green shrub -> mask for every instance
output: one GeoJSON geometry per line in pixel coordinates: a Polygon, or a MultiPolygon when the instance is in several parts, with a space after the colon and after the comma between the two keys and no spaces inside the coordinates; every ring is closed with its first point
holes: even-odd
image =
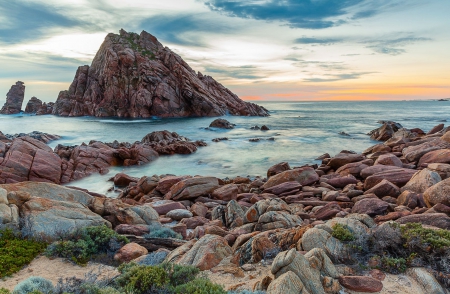
{"type": "Polygon", "coordinates": [[[184,238],[180,235],[182,234],[177,233],[171,229],[170,228],[164,227],[158,224],[153,224],[149,226],[150,230],[150,233],[144,235],[143,237],[146,238],[167,238],[182,239],[184,238]]]}
{"type": "Polygon", "coordinates": [[[8,289],[4,288],[0,288],[0,294],[10,294],[11,293],[8,289]]]}
{"type": "Polygon", "coordinates": [[[407,263],[406,259],[402,258],[382,257],[381,260],[381,268],[387,272],[395,274],[402,273],[406,271],[407,267],[407,263]]]}
{"type": "Polygon", "coordinates": [[[209,279],[199,278],[201,279],[196,279],[191,281],[186,284],[181,285],[176,287],[175,289],[175,293],[178,294],[224,294],[228,293],[223,289],[223,287],[217,284],[215,284],[208,280],[209,279]]]}
{"type": "Polygon", "coordinates": [[[157,265],[163,263],[163,262],[168,254],[168,253],[164,251],[161,251],[157,252],[152,252],[148,254],[137,262],[138,264],[143,265],[157,265]]]}
{"type": "Polygon", "coordinates": [[[30,239],[23,239],[18,235],[14,234],[11,229],[5,229],[0,232],[0,278],[11,275],[22,269],[22,267],[28,264],[37,256],[44,251],[48,244],[42,242],[38,242],[30,239]]]}
{"type": "Polygon", "coordinates": [[[228,291],[227,294],[266,294],[266,292],[264,291],[256,291],[246,290],[243,290],[239,291],[228,291]]]}
{"type": "Polygon", "coordinates": [[[332,236],[341,241],[351,241],[355,240],[355,238],[353,234],[348,227],[349,226],[344,225],[337,223],[339,224],[335,224],[332,229],[332,236]]]}
{"type": "Polygon", "coordinates": [[[80,265],[84,265],[94,256],[106,253],[113,253],[119,249],[120,247],[129,242],[127,238],[118,234],[113,230],[105,226],[94,226],[92,227],[87,227],[80,229],[75,232],[65,240],[52,243],[47,249],[46,254],[49,256],[54,256],[67,258],[80,265]]]}
{"type": "Polygon", "coordinates": [[[169,282],[169,284],[174,287],[184,284],[185,284],[195,279],[199,272],[199,269],[193,266],[184,266],[176,264],[168,263],[164,263],[159,266],[168,274],[169,282]]]}
{"type": "Polygon", "coordinates": [[[121,294],[121,292],[116,289],[112,287],[101,287],[95,284],[89,283],[85,283],[80,286],[80,290],[85,294],[121,294]]]}
{"type": "Polygon", "coordinates": [[[52,282],[44,278],[40,277],[31,277],[16,285],[13,292],[15,294],[32,294],[30,293],[36,294],[40,293],[45,294],[52,294],[55,290],[53,285],[52,282]]]}
{"type": "Polygon", "coordinates": [[[432,249],[442,249],[446,247],[450,247],[450,231],[441,229],[436,229],[438,230],[423,228],[422,224],[416,223],[409,223],[401,227],[402,236],[406,241],[408,247],[409,243],[418,242],[426,247],[428,245],[432,247],[432,249]]]}
{"type": "Polygon", "coordinates": [[[163,268],[156,266],[145,266],[137,265],[132,263],[125,266],[118,267],[121,274],[116,280],[117,285],[123,289],[127,292],[139,294],[144,293],[148,290],[154,290],[165,287],[169,283],[169,279],[167,273],[163,268]]]}

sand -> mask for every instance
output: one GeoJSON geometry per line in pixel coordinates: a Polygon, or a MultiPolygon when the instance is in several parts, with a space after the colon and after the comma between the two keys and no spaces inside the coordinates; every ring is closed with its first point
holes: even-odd
{"type": "Polygon", "coordinates": [[[113,267],[107,266],[101,264],[89,262],[85,267],[76,265],[61,258],[50,259],[44,256],[40,256],[35,259],[27,266],[17,273],[12,276],[2,280],[0,280],[0,288],[2,287],[11,290],[20,282],[32,276],[39,276],[51,280],[55,286],[60,278],[68,278],[72,277],[83,278],[86,274],[93,273],[98,273],[100,272],[102,277],[112,277],[119,274],[117,270],[113,267]]]}

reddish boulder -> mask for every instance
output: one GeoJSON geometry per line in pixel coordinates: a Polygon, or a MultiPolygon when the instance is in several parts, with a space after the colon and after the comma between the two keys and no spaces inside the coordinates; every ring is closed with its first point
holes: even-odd
{"type": "Polygon", "coordinates": [[[382,125],[382,126],[368,133],[368,134],[372,140],[382,141],[386,141],[391,138],[394,134],[396,132],[401,129],[402,129],[402,126],[398,123],[391,121],[380,121],[379,123],[383,124],[382,125]]]}
{"type": "Polygon", "coordinates": [[[419,203],[418,195],[416,193],[406,190],[399,195],[397,199],[397,205],[401,206],[405,206],[411,209],[413,209],[417,207],[419,203]]]}
{"type": "Polygon", "coordinates": [[[340,177],[334,177],[326,181],[326,184],[330,185],[335,188],[343,188],[348,185],[353,184],[357,184],[358,182],[358,181],[354,176],[350,175],[346,176],[340,177]]]}
{"type": "Polygon", "coordinates": [[[238,186],[235,184],[228,184],[216,189],[212,192],[212,198],[215,199],[226,201],[235,200],[237,199],[238,190],[238,186]]]}
{"type": "Polygon", "coordinates": [[[272,176],[291,169],[288,163],[286,162],[281,162],[269,168],[269,169],[267,172],[267,178],[269,178],[272,176]]]}
{"type": "Polygon", "coordinates": [[[35,97],[32,97],[28,102],[25,109],[25,112],[28,113],[36,114],[40,109],[42,106],[42,101],[35,97]]]}
{"type": "Polygon", "coordinates": [[[361,161],[365,159],[363,155],[359,154],[345,153],[339,153],[339,154],[332,158],[330,160],[327,165],[336,170],[341,167],[349,163],[357,162],[361,161]]]}
{"type": "Polygon", "coordinates": [[[133,225],[121,224],[114,228],[114,230],[118,233],[121,234],[130,235],[141,236],[146,234],[150,232],[149,227],[145,225],[133,225]]]}
{"type": "Polygon", "coordinates": [[[384,179],[379,183],[370,189],[365,192],[364,194],[374,194],[380,198],[387,196],[397,197],[400,193],[400,189],[398,187],[387,180],[384,179]]]}
{"type": "Polygon", "coordinates": [[[342,211],[341,207],[335,202],[332,202],[324,206],[316,211],[315,212],[313,217],[317,219],[318,220],[328,220],[336,216],[336,214],[342,211]]]}
{"type": "Polygon", "coordinates": [[[403,167],[403,163],[402,162],[398,157],[391,153],[387,154],[384,154],[379,156],[375,162],[374,165],[385,165],[392,166],[403,167]]]}
{"type": "Polygon", "coordinates": [[[369,165],[362,163],[365,161],[363,161],[359,162],[349,163],[345,165],[340,167],[336,172],[342,176],[352,175],[355,176],[359,176],[362,170],[368,167],[369,167],[369,165]]]}
{"type": "Polygon", "coordinates": [[[134,259],[144,255],[148,254],[148,250],[142,246],[136,243],[128,243],[120,249],[117,252],[114,256],[114,259],[118,261],[125,262],[129,262],[134,259]]]}
{"type": "Polygon", "coordinates": [[[441,178],[439,174],[438,173],[428,169],[423,169],[423,170],[416,172],[408,183],[400,190],[405,191],[407,190],[418,193],[422,193],[424,192],[430,187],[440,182],[441,178]]]}
{"type": "Polygon", "coordinates": [[[340,276],[339,279],[340,284],[344,287],[350,290],[360,292],[374,293],[379,292],[383,289],[383,285],[381,281],[378,280],[371,277],[365,276],[340,276]]]}
{"type": "Polygon", "coordinates": [[[389,205],[388,203],[384,201],[377,198],[366,198],[356,202],[352,209],[352,213],[368,214],[370,216],[381,215],[385,214],[389,205]]]}
{"type": "Polygon", "coordinates": [[[304,167],[303,168],[295,169],[282,172],[271,177],[269,179],[262,187],[263,189],[267,189],[278,185],[286,182],[290,182],[295,181],[304,186],[310,185],[319,180],[319,177],[312,167],[304,167]]]}
{"type": "Polygon", "coordinates": [[[360,174],[361,177],[365,179],[366,178],[374,174],[386,171],[399,169],[395,166],[376,165],[375,165],[363,169],[360,174]]]}
{"type": "Polygon", "coordinates": [[[185,224],[188,230],[189,229],[194,229],[197,227],[202,226],[208,223],[209,221],[209,220],[203,217],[199,216],[193,216],[195,217],[186,218],[182,219],[180,223],[185,224]]]}
{"type": "Polygon", "coordinates": [[[440,124],[435,126],[427,133],[427,135],[431,135],[439,132],[444,129],[444,124],[440,124]]]}
{"type": "Polygon", "coordinates": [[[430,140],[418,145],[413,145],[406,148],[402,151],[404,157],[410,162],[415,162],[420,160],[422,156],[432,151],[443,149],[450,149],[450,143],[442,140],[438,138],[439,139],[430,140]]]}
{"type": "Polygon", "coordinates": [[[445,180],[444,180],[432,186],[425,190],[424,195],[424,200],[428,207],[432,207],[436,204],[441,203],[445,205],[450,206],[450,178],[445,180]]]}
{"type": "Polygon", "coordinates": [[[208,195],[218,188],[219,188],[219,182],[217,178],[213,177],[195,177],[180,181],[171,187],[169,192],[165,195],[166,199],[181,200],[196,198],[200,196],[208,195]]]}
{"type": "Polygon", "coordinates": [[[278,195],[289,192],[294,190],[298,190],[303,186],[296,181],[292,181],[290,182],[286,182],[269,188],[264,190],[264,193],[269,193],[273,194],[278,195]]]}
{"type": "Polygon", "coordinates": [[[401,168],[396,168],[398,169],[389,170],[382,172],[377,173],[367,177],[364,183],[364,187],[366,190],[370,189],[382,181],[387,180],[396,186],[401,187],[405,185],[412,177],[416,172],[416,170],[407,169],[401,168]]]}
{"type": "Polygon", "coordinates": [[[205,217],[208,212],[208,209],[203,203],[199,202],[198,203],[194,203],[190,208],[191,213],[192,211],[193,216],[196,216],[205,217]]]}
{"type": "Polygon", "coordinates": [[[119,173],[115,175],[113,181],[114,181],[114,185],[119,186],[125,187],[129,185],[130,183],[135,182],[135,183],[139,181],[139,179],[138,178],[129,176],[123,173],[119,173]]]}
{"type": "Polygon", "coordinates": [[[431,163],[450,163],[450,149],[441,149],[439,150],[435,150],[427,153],[421,157],[419,161],[418,166],[422,167],[426,166],[431,163]]]}
{"type": "Polygon", "coordinates": [[[164,215],[173,210],[180,209],[186,209],[186,208],[182,203],[168,200],[161,200],[163,201],[159,201],[148,204],[160,215],[164,215]]]}
{"type": "Polygon", "coordinates": [[[420,223],[424,225],[427,225],[437,227],[443,229],[449,230],[450,228],[450,217],[448,216],[444,213],[428,213],[424,214],[415,214],[407,216],[400,218],[395,221],[401,224],[412,223],[420,223]]]}

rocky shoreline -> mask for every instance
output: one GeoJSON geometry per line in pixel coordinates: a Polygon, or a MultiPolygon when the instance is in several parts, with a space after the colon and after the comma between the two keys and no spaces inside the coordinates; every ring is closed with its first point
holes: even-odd
{"type": "MultiPolygon", "coordinates": [[[[191,142],[175,133],[159,132],[149,134],[138,143],[128,144],[93,142],[73,148],[58,146],[54,152],[40,141],[26,136],[2,139],[7,143],[0,143],[0,177],[4,184],[0,185],[0,219],[3,226],[25,229],[30,236],[56,241],[64,232],[83,227],[106,225],[133,241],[117,252],[117,259],[124,261],[145,257],[148,252],[165,252],[165,261],[177,264],[194,266],[204,271],[243,278],[256,265],[265,265],[271,271],[252,282],[253,289],[270,293],[338,293],[342,291],[382,293],[386,273],[405,273],[423,289],[419,293],[445,293],[450,285],[450,233],[450,128],[440,124],[428,132],[418,129],[407,130],[395,122],[379,122],[383,125],[369,134],[372,139],[382,141],[360,153],[344,150],[334,156],[325,154],[319,158],[322,164],[292,167],[286,161],[268,168],[267,175],[254,178],[240,177],[223,179],[190,175],[155,175],[136,178],[118,173],[112,180],[122,191],[116,200],[99,194],[57,185],[115,165],[120,158],[122,165],[141,164],[160,154],[189,153],[203,144],[191,142]],[[179,234],[182,238],[152,237],[146,236],[161,226],[179,234]],[[30,167],[23,162],[28,156],[30,167]]],[[[230,287],[246,289],[243,284],[230,287]]]]}

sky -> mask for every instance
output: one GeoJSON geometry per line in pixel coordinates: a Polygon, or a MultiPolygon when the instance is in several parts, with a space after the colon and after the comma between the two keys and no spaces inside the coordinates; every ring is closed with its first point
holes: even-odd
{"type": "Polygon", "coordinates": [[[55,0],[38,1],[30,0],[0,0],[0,105],[12,84],[21,79],[26,84],[25,101],[34,96],[46,102],[55,101],[60,91],[68,89],[78,66],[90,63],[108,32],[118,33],[121,28],[138,33],[145,30],[157,37],[160,42],[181,56],[195,70],[211,76],[245,100],[289,101],[358,100],[400,100],[450,98],[450,0],[236,0],[232,1],[218,0],[55,0]]]}

